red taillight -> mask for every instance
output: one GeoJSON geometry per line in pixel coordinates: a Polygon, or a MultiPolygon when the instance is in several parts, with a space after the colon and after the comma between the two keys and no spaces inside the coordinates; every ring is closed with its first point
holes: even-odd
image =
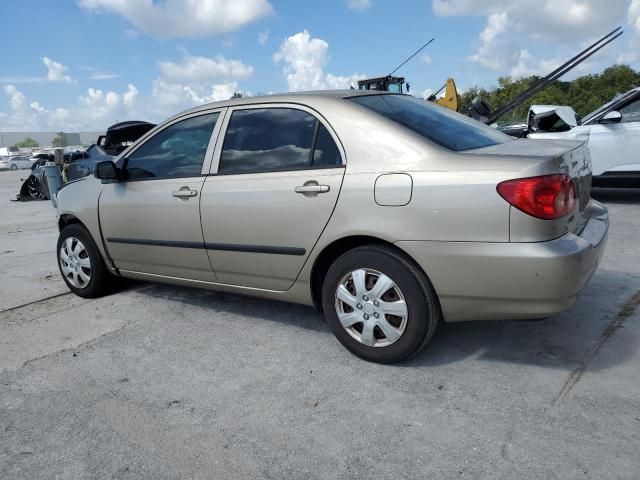
{"type": "Polygon", "coordinates": [[[571,213],[575,209],[576,198],[574,186],[570,177],[566,175],[548,175],[517,179],[501,182],[497,187],[498,193],[513,206],[526,213],[537,218],[550,220],[560,218],[571,213]]]}

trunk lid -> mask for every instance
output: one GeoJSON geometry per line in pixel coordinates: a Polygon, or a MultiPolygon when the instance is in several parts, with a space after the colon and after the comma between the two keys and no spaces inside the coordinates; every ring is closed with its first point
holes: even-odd
{"type": "MultiPolygon", "coordinates": [[[[546,230],[549,232],[566,233],[566,232],[579,233],[584,227],[588,219],[586,208],[590,200],[591,180],[592,175],[591,160],[586,142],[571,140],[543,140],[521,139],[475,150],[464,153],[497,156],[515,161],[522,166],[522,177],[559,173],[568,175],[572,180],[576,195],[576,206],[573,213],[566,217],[555,220],[540,220],[529,217],[540,222],[556,222],[556,228],[546,230]]],[[[512,217],[512,228],[514,223],[512,217]]]]}

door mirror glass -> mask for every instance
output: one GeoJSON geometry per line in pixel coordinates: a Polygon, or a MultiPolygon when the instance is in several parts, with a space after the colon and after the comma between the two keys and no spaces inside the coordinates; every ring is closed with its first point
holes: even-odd
{"type": "Polygon", "coordinates": [[[600,123],[605,123],[603,124],[612,123],[618,123],[622,120],[622,116],[620,112],[616,111],[612,111],[605,114],[600,123]]]}
{"type": "Polygon", "coordinates": [[[94,176],[99,179],[104,180],[118,180],[118,170],[115,164],[111,161],[103,161],[96,164],[94,172],[94,176]]]}

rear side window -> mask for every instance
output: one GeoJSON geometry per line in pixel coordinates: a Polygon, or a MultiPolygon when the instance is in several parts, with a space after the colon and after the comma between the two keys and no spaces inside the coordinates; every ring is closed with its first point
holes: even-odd
{"type": "Polygon", "coordinates": [[[219,113],[212,113],[183,120],[168,127],[156,134],[148,140],[127,159],[126,166],[126,174],[128,179],[154,178],[174,178],[200,176],[205,156],[213,129],[218,118],[219,113]]]}
{"type": "Polygon", "coordinates": [[[316,140],[313,152],[313,167],[318,168],[336,166],[342,165],[342,158],[339,150],[331,135],[324,125],[319,123],[318,127],[316,140]]]}
{"type": "Polygon", "coordinates": [[[427,139],[452,151],[462,151],[490,146],[513,140],[513,138],[479,122],[426,101],[411,96],[401,95],[371,95],[348,98],[352,101],[403,126],[427,139]]]}
{"type": "Polygon", "coordinates": [[[222,151],[219,169],[219,174],[233,174],[304,169],[342,164],[338,149],[325,127],[321,125],[313,115],[301,110],[286,108],[266,108],[234,111],[229,122],[222,151]]]}

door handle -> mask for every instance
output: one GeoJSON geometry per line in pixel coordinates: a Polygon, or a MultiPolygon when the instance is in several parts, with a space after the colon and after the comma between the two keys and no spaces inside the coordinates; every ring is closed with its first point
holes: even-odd
{"type": "Polygon", "coordinates": [[[177,198],[184,199],[197,196],[197,190],[192,190],[188,188],[190,187],[182,187],[181,189],[173,192],[172,195],[177,198]]]}
{"type": "Polygon", "coordinates": [[[328,185],[320,185],[315,182],[306,182],[304,185],[295,187],[294,191],[301,194],[310,195],[329,192],[331,187],[328,185]]]}

